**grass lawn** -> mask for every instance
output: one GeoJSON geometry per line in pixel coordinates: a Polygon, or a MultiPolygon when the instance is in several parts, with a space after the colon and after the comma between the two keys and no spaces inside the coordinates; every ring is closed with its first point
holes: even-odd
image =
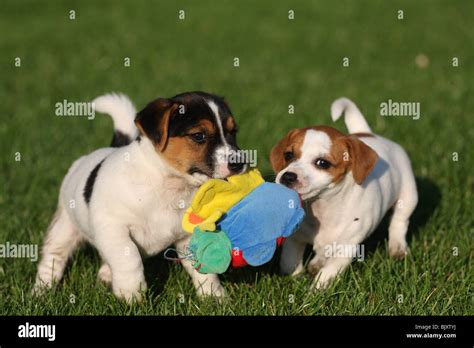
{"type": "MultiPolygon", "coordinates": [[[[419,188],[420,201],[409,231],[410,256],[401,262],[388,258],[385,223],[366,244],[367,254],[364,262],[355,262],[326,292],[308,293],[311,280],[307,274],[295,279],[278,275],[278,258],[263,267],[232,270],[221,277],[229,298],[222,303],[197,298],[189,277],[179,265],[170,263],[160,255],[145,262],[149,290],[142,304],[129,306],[117,300],[107,288],[95,280],[100,261],[93,248],[85,246],[75,254],[60,286],[41,299],[30,296],[37,264],[27,259],[0,258],[0,315],[118,314],[205,315],[375,315],[473,315],[473,201],[474,77],[474,28],[472,21],[474,3],[470,1],[269,1],[160,1],[44,2],[3,0],[0,16],[0,94],[1,98],[0,145],[0,243],[40,244],[56,206],[60,183],[71,163],[82,155],[109,144],[112,132],[111,119],[99,115],[92,121],[84,117],[56,117],[54,104],[64,101],[88,101],[106,92],[121,91],[130,96],[138,108],[157,96],[171,96],[183,91],[202,90],[226,96],[240,126],[239,141],[241,147],[258,150],[259,167],[268,179],[272,177],[268,157],[271,146],[291,128],[316,124],[330,124],[329,105],[338,96],[347,96],[359,105],[374,130],[402,144],[411,156],[419,188]],[[380,117],[380,104],[388,100],[421,103],[421,117],[380,117]],[[295,10],[295,20],[288,20],[288,10],[295,10]],[[185,10],[185,20],[178,20],[179,10],[185,10]],[[343,57],[349,57],[349,67],[343,67],[343,57]],[[290,104],[295,106],[295,114],[287,113],[290,104]],[[15,67],[15,57],[21,58],[21,67],[15,67]],[[124,67],[124,58],[130,57],[130,67],[124,67]],[[69,19],[70,10],[75,10],[75,20],[69,19]],[[458,67],[453,66],[453,57],[458,57],[458,67]],[[233,67],[236,56],[241,66],[233,67]],[[403,10],[403,19],[398,19],[399,10],[403,10]]],[[[343,121],[335,126],[344,131],[343,121]]]]}

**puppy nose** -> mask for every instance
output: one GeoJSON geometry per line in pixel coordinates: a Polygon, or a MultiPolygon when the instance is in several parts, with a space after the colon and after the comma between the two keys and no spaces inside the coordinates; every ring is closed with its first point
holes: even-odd
{"type": "Polygon", "coordinates": [[[228,166],[229,170],[234,173],[238,173],[241,172],[244,167],[244,163],[240,162],[232,162],[228,164],[228,166]]]}
{"type": "Polygon", "coordinates": [[[280,181],[284,186],[291,187],[297,180],[297,174],[292,172],[286,172],[281,176],[280,181]]]}

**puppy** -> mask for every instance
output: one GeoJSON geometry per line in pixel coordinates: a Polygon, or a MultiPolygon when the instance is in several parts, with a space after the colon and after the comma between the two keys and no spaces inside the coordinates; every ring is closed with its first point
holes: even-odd
{"type": "MultiPolygon", "coordinates": [[[[245,171],[245,163],[227,163],[225,155],[238,150],[236,142],[236,123],[228,106],[221,97],[201,92],[191,92],[178,95],[171,98],[159,98],[153,101],[137,114],[134,107],[128,98],[122,95],[107,95],[97,98],[94,102],[97,111],[110,114],[114,122],[115,132],[111,147],[99,149],[77,160],[70,168],[62,183],[57,210],[47,232],[37,273],[34,292],[50,287],[61,278],[68,258],[82,241],[87,241],[96,247],[103,261],[98,275],[101,280],[111,283],[115,296],[128,300],[141,300],[141,290],[146,289],[142,260],[142,256],[155,255],[172,244],[181,249],[188,243],[190,235],[181,230],[181,219],[197,187],[210,178],[222,178],[245,171]]],[[[204,275],[195,271],[189,263],[183,261],[184,267],[191,276],[199,294],[221,296],[225,294],[216,275],[204,275]]]]}
{"type": "Polygon", "coordinates": [[[393,214],[389,228],[389,251],[391,256],[402,257],[408,252],[406,237],[409,219],[417,204],[418,198],[414,176],[408,156],[401,146],[372,132],[365,119],[355,104],[346,98],[335,100],[331,107],[332,120],[336,121],[344,112],[346,125],[351,135],[346,135],[331,127],[318,126],[292,130],[272,148],[270,158],[273,169],[277,175],[276,182],[295,189],[306,203],[306,218],[301,227],[283,246],[280,265],[283,273],[295,275],[303,271],[303,255],[306,244],[312,244],[316,254],[309,264],[308,268],[310,272],[316,275],[312,288],[325,288],[331,280],[348,266],[355,256],[356,248],[378,225],[388,210],[393,208],[393,214]]]}

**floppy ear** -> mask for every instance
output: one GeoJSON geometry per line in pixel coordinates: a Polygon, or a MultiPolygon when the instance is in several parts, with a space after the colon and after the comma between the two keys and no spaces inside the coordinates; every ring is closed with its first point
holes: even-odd
{"type": "Polygon", "coordinates": [[[168,131],[170,119],[176,112],[179,105],[168,99],[163,98],[159,98],[149,103],[143,110],[138,113],[135,119],[135,124],[142,134],[149,138],[160,152],[165,150],[168,138],[168,131]]]}
{"type": "Polygon", "coordinates": [[[300,130],[294,129],[289,131],[287,135],[278,142],[272,149],[270,155],[270,161],[273,169],[275,173],[280,172],[285,166],[284,152],[286,147],[287,147],[292,136],[293,136],[300,130]]]}
{"type": "Polygon", "coordinates": [[[348,149],[351,165],[352,174],[356,183],[361,185],[370,173],[373,168],[378,160],[378,156],[376,152],[371,148],[363,142],[357,138],[353,136],[346,137],[346,142],[348,149]]]}

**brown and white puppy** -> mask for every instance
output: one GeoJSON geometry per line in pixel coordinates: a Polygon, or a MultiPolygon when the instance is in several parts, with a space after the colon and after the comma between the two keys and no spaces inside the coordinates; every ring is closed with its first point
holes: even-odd
{"type": "MultiPolygon", "coordinates": [[[[123,95],[107,95],[97,98],[94,102],[97,111],[110,114],[114,122],[115,132],[111,147],[99,149],[79,159],[72,165],[62,183],[57,211],[48,229],[36,278],[35,292],[50,287],[61,278],[68,258],[82,241],[88,241],[97,248],[103,260],[103,264],[99,271],[99,278],[112,284],[113,291],[117,296],[128,300],[141,298],[141,292],[146,286],[143,270],[142,256],[155,255],[172,244],[182,249],[188,242],[190,236],[181,230],[181,219],[197,187],[209,178],[223,178],[246,169],[243,163],[228,163],[227,158],[239,159],[234,152],[238,150],[236,142],[237,128],[229,107],[221,97],[201,92],[190,92],[170,98],[159,98],[153,101],[137,114],[131,101],[123,95]]],[[[203,275],[195,271],[189,263],[183,261],[184,266],[191,276],[199,294],[222,296],[224,291],[216,275],[203,275]]]]}
{"type": "Polygon", "coordinates": [[[303,255],[306,244],[312,244],[316,254],[309,264],[309,271],[316,275],[313,288],[324,288],[337,274],[345,269],[361,250],[360,244],[378,225],[388,210],[394,208],[389,230],[389,251],[392,256],[404,256],[408,250],[406,239],[409,218],[416,206],[418,199],[415,181],[409,158],[401,146],[372,132],[365,119],[355,104],[346,98],[340,98],[333,103],[331,109],[334,122],[345,112],[345,122],[350,134],[346,135],[335,129],[324,125],[292,130],[272,148],[270,159],[274,170],[277,174],[276,182],[295,189],[307,203],[306,219],[299,230],[287,240],[283,247],[280,265],[283,273],[295,275],[303,271],[303,255]]]}

